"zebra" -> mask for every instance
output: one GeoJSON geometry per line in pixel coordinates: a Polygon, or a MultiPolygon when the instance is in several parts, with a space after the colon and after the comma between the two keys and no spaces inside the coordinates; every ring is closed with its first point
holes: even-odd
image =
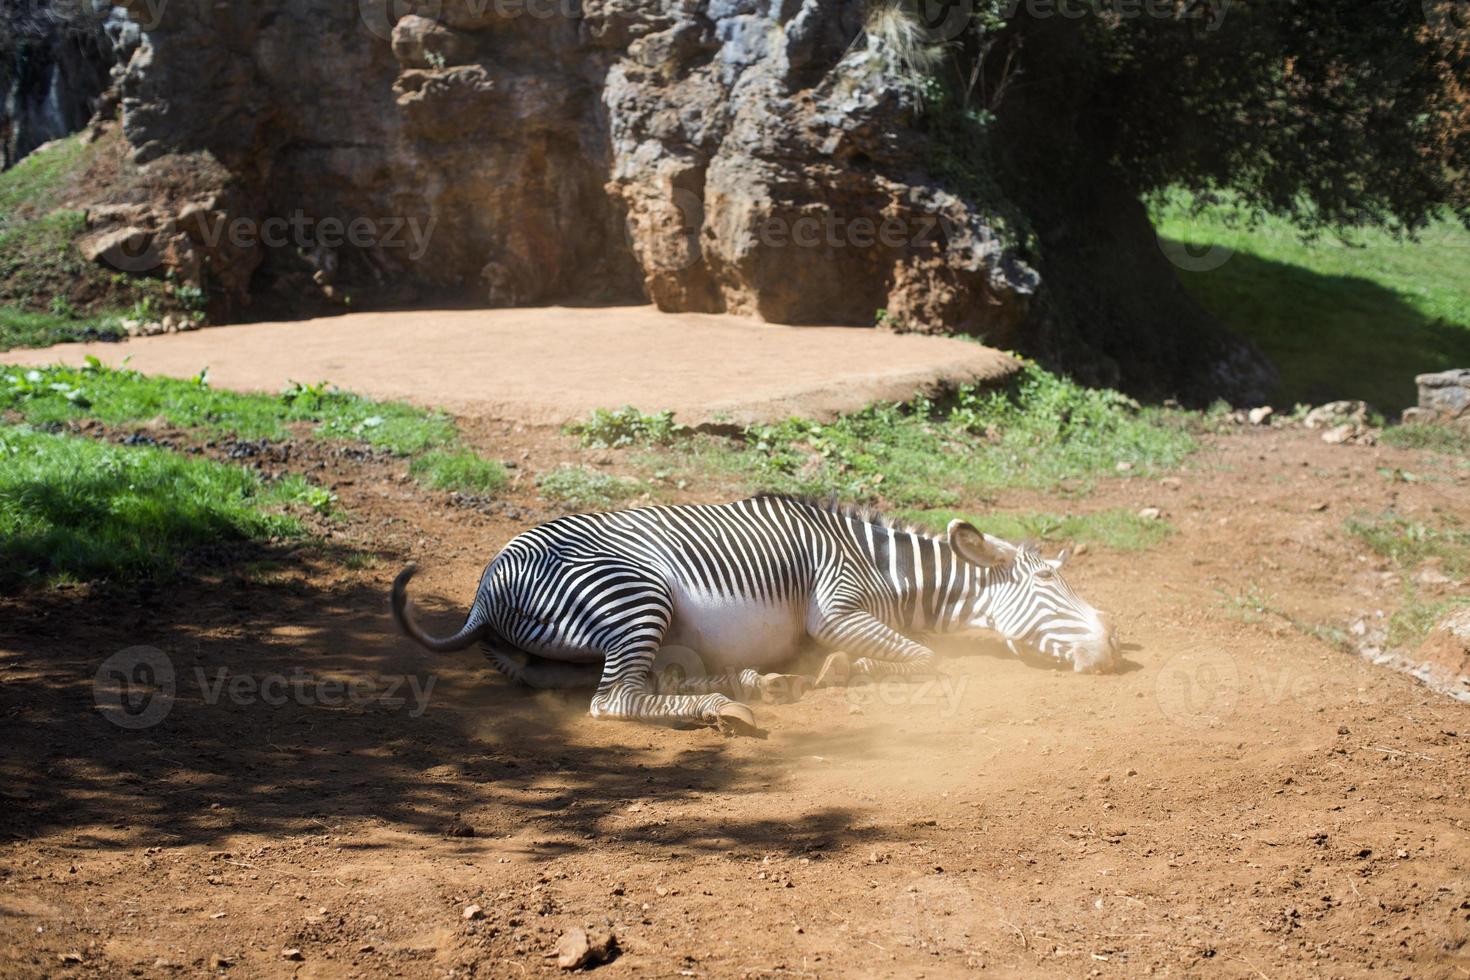
{"type": "Polygon", "coordinates": [[[995,630],[1018,655],[1021,647],[1080,672],[1111,672],[1120,662],[1110,620],[1074,592],[1060,573],[1067,552],[1048,560],[1026,545],[1011,544],[960,520],[951,521],[944,539],[858,507],[773,493],[722,504],[663,505],[562,517],[520,533],[488,564],[462,627],[453,636],[434,637],[416,625],[406,588],[417,567],[405,567],[393,584],[389,603],[399,629],[431,652],[457,651],[480,641],[493,665],[532,687],[594,687],[591,717],[715,726],[728,734],[763,735],[746,700],[789,701],[803,694],[808,677],[778,672],[810,641],[830,652],[815,681],[819,685],[937,673],[935,651],[906,635],[983,628],[995,630]],[[665,646],[695,650],[708,673],[654,677],[655,658],[665,646]]]}

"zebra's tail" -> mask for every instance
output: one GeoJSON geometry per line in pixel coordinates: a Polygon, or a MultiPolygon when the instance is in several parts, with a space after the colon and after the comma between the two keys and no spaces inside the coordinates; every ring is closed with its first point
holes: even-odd
{"type": "Polygon", "coordinates": [[[474,607],[459,631],[450,637],[436,637],[424,631],[415,621],[406,590],[407,585],[417,570],[417,566],[410,563],[396,578],[392,586],[390,602],[394,620],[402,632],[430,651],[439,653],[456,651],[471,646],[486,632],[487,625],[484,620],[476,620],[474,607]]]}

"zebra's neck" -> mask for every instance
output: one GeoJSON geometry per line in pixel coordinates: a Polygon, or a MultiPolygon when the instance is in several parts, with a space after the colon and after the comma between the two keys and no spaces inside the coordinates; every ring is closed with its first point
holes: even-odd
{"type": "Polygon", "coordinates": [[[939,632],[961,630],[987,623],[992,571],[961,560],[947,542],[923,533],[878,525],[854,518],[846,522],[860,549],[867,556],[883,592],[882,600],[890,604],[893,620],[908,629],[939,632]]]}

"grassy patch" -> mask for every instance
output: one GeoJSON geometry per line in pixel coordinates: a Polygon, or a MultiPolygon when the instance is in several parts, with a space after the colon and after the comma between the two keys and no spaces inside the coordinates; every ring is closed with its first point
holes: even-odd
{"type": "Polygon", "coordinates": [[[450,490],[478,494],[491,494],[504,488],[508,481],[507,471],[501,463],[483,458],[470,451],[433,451],[415,458],[410,465],[410,474],[421,483],[438,490],[450,490]]]}
{"type": "Polygon", "coordinates": [[[1375,553],[1390,559],[1400,566],[1415,567],[1426,561],[1437,560],[1447,574],[1455,575],[1470,571],[1470,532],[1455,526],[1437,527],[1389,513],[1374,517],[1349,519],[1345,524],[1345,530],[1361,540],[1375,553]]]}
{"type": "Polygon", "coordinates": [[[1025,540],[1085,544],[1123,551],[1142,551],[1159,544],[1173,533],[1174,529],[1162,519],[1145,519],[1128,510],[1111,509],[1085,514],[1060,515],[1042,512],[1011,514],[997,513],[979,515],[950,510],[900,512],[897,516],[937,533],[942,533],[952,519],[965,519],[987,533],[1014,542],[1025,540]]]}
{"type": "Polygon", "coordinates": [[[449,417],[400,403],[371,401],[325,384],[296,384],[280,395],[245,394],[213,389],[207,382],[207,369],[192,380],[145,376],[134,371],[109,369],[94,362],[81,369],[58,367],[31,369],[0,367],[0,411],[13,411],[30,424],[43,425],[90,417],[111,425],[161,419],[172,425],[249,439],[286,437],[288,423],[312,423],[319,437],[344,441],[360,441],[402,456],[453,443],[457,433],[449,417]]]}
{"type": "Polygon", "coordinates": [[[10,306],[0,306],[0,348],[21,347],[38,347],[74,341],[95,340],[120,340],[124,335],[114,316],[81,316],[59,303],[60,312],[41,312],[10,306]]]}
{"type": "Polygon", "coordinates": [[[618,477],[585,467],[564,466],[541,475],[537,481],[540,492],[547,498],[576,508],[602,508],[614,506],[638,495],[644,487],[637,481],[618,477]]]}
{"type": "Polygon", "coordinates": [[[166,578],[188,551],[229,541],[260,540],[301,535],[302,525],[283,510],[302,490],[292,482],[268,486],[251,470],[150,448],[121,446],[0,425],[0,589],[11,591],[26,585],[71,580],[166,578]]]}
{"type": "Polygon", "coordinates": [[[578,436],[586,448],[618,448],[635,445],[666,445],[688,432],[687,428],[674,422],[674,412],[668,411],[652,414],[644,413],[631,405],[618,409],[596,409],[587,420],[567,425],[568,433],[578,436]]]}
{"type": "Polygon", "coordinates": [[[1415,403],[1414,375],[1470,364],[1470,231],[1451,221],[1436,222],[1415,241],[1397,239],[1383,230],[1351,229],[1307,243],[1290,223],[1269,216],[1252,225],[1226,204],[1195,212],[1190,198],[1176,194],[1156,202],[1152,215],[1161,237],[1198,247],[1219,246],[1234,252],[1222,266],[1205,271],[1180,271],[1181,280],[1200,302],[1233,329],[1257,342],[1281,371],[1281,401],[1319,403],[1340,398],[1361,398],[1388,413],[1415,403]]]}
{"type": "Polygon", "coordinates": [[[1384,429],[1381,438],[1384,443],[1400,448],[1421,449],[1464,457],[1470,456],[1470,430],[1460,426],[1411,424],[1394,426],[1384,429]]]}
{"type": "Polygon", "coordinates": [[[58,204],[60,196],[86,162],[87,145],[79,135],[55,143],[43,150],[28,155],[9,170],[0,174],[0,232],[29,214],[48,212],[58,204]]]}
{"type": "Polygon", "coordinates": [[[1412,591],[1390,618],[1387,633],[1387,642],[1390,647],[1402,649],[1416,647],[1423,641],[1442,618],[1455,609],[1470,604],[1470,599],[1463,597],[1430,600],[1412,591]]]}
{"type": "MultiPolygon", "coordinates": [[[[70,199],[73,190],[89,180],[89,169],[110,154],[122,154],[120,132],[89,144],[80,134],[54,143],[0,174],[0,350],[84,339],[113,338],[120,334],[118,319],[130,315],[142,319],[156,319],[169,312],[202,316],[206,301],[203,289],[152,275],[136,275],[85,259],[76,245],[87,229],[85,216],[70,199]]],[[[157,170],[145,175],[128,165],[132,183],[156,191],[157,170]]],[[[89,196],[97,189],[88,185],[89,196]]]]}
{"type": "Polygon", "coordinates": [[[1068,483],[1083,486],[1125,462],[1133,475],[1147,475],[1176,466],[1195,448],[1188,415],[1140,406],[1116,392],[1084,388],[1029,363],[1006,388],[966,387],[941,403],[922,398],[908,404],[880,404],[826,423],[795,418],[773,425],[749,427],[740,439],[687,439],[669,451],[652,453],[643,460],[661,474],[721,474],[746,488],[881,502],[897,508],[952,507],[1001,487],[1022,486],[1049,489],[1068,483]]]}

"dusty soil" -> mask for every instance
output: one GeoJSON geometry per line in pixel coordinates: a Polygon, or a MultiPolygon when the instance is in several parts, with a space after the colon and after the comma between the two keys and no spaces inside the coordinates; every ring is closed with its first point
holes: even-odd
{"type": "MultiPolygon", "coordinates": [[[[1218,437],[1171,483],[1119,476],[1087,495],[1008,493],[981,509],[1161,507],[1179,533],[1141,556],[1094,548],[1074,559],[1071,580],[1120,623],[1130,668],[1116,676],[1080,676],[1025,666],[977,636],[950,641],[947,685],[817,691],[796,705],[760,708],[768,741],[589,720],[585,694],[531,694],[492,674],[474,651],[434,659],[395,635],[385,613],[386,584],[406,559],[425,566],[415,591],[435,629],[454,619],[498,545],[554,512],[532,492],[531,471],[579,455],[556,431],[477,423],[472,435],[484,452],[520,462],[521,483],[502,501],[465,506],[404,481],[401,461],[304,447],[290,457],[333,483],[348,513],[321,548],[269,549],[159,591],[68,591],[0,603],[0,976],[527,976],[556,974],[556,939],[574,925],[612,929],[623,951],[600,976],[951,976],[983,969],[996,976],[1470,976],[1470,717],[1466,707],[1330,646],[1279,616],[1246,614],[1232,597],[1261,593],[1301,622],[1339,625],[1397,602],[1400,575],[1340,531],[1353,511],[1470,515],[1470,503],[1449,460],[1380,447],[1330,446],[1304,431],[1251,431],[1218,437]],[[176,677],[171,710],[152,727],[121,729],[97,705],[93,680],[105,658],[141,644],[165,653],[176,677]],[[1424,477],[1409,484],[1384,478],[1396,467],[1424,477]],[[270,681],[300,679],[294,694],[270,681]]],[[[727,490],[704,485],[683,496],[716,500],[727,490]]],[[[616,471],[620,453],[590,453],[616,471]]]]}
{"type": "Polygon", "coordinates": [[[14,364],[82,364],[88,354],[116,367],[127,357],[132,368],[154,374],[191,378],[207,365],[215,384],[240,390],[279,391],[291,380],[310,383],[325,379],[363,395],[416,402],[470,416],[508,419],[553,425],[584,417],[595,408],[626,405],[672,409],[685,424],[767,422],[798,415],[823,419],[879,401],[909,400],[917,389],[1004,378],[1016,363],[1000,352],[965,340],[855,328],[778,326],[736,316],[661,313],[651,306],[580,308],[563,307],[376,312],[308,320],[213,328],[174,336],[137,338],[121,343],[92,342],[5,354],[14,364]]]}

